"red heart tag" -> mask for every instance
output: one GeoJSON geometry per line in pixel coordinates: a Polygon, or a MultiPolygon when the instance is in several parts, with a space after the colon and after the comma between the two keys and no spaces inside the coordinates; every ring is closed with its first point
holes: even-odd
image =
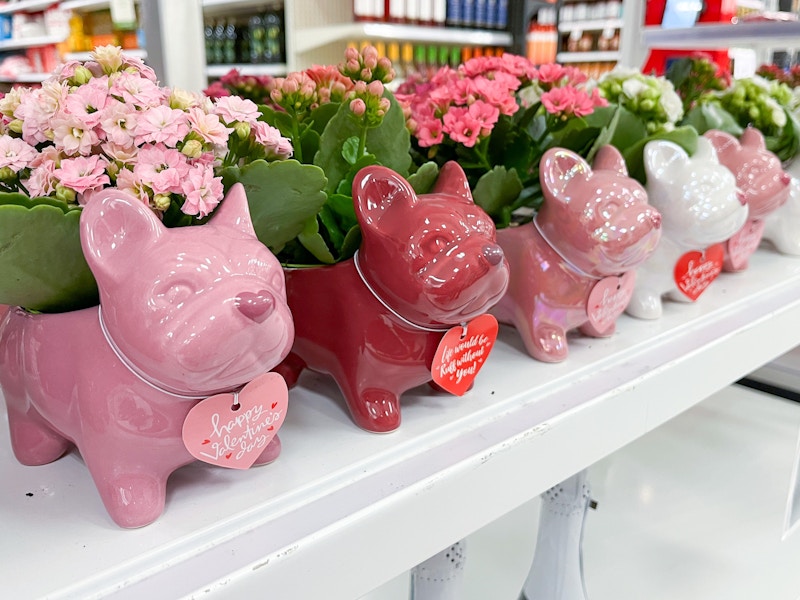
{"type": "Polygon", "coordinates": [[[499,327],[496,318],[489,314],[482,314],[463,326],[456,326],[446,332],[439,344],[433,360],[432,369],[433,382],[445,390],[457,396],[462,396],[471,386],[479,371],[485,363],[497,337],[499,327]]]}
{"type": "Polygon", "coordinates": [[[620,277],[612,276],[606,277],[595,284],[589,294],[587,302],[587,313],[590,324],[599,332],[604,332],[614,325],[615,321],[624,311],[630,301],[633,293],[635,281],[635,271],[628,271],[620,277]]]}
{"type": "Polygon", "coordinates": [[[681,256],[674,268],[674,279],[679,290],[693,302],[697,299],[721,272],[724,258],[724,249],[721,243],[707,248],[704,252],[698,251],[690,251],[681,256]]]}
{"type": "Polygon", "coordinates": [[[201,401],[190,410],[183,424],[182,435],[185,447],[196,459],[212,464],[233,469],[247,469],[253,464],[276,434],[284,420],[288,403],[288,389],[284,380],[279,374],[270,372],[257,377],[236,394],[232,393],[218,394],[201,401]]]}
{"type": "Polygon", "coordinates": [[[730,264],[734,269],[739,270],[743,269],[747,266],[749,258],[755,251],[758,247],[762,238],[765,225],[764,220],[748,220],[742,228],[727,241],[727,247],[730,264]]]}

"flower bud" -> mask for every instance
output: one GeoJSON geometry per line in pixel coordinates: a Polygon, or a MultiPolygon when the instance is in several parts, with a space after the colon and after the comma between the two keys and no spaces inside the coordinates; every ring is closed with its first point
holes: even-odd
{"type": "Polygon", "coordinates": [[[153,205],[157,210],[164,211],[168,209],[171,203],[171,194],[156,194],[153,198],[153,205]]]}
{"type": "Polygon", "coordinates": [[[8,166],[0,168],[0,181],[10,181],[15,178],[16,174],[12,168],[8,166]]]}
{"type": "Polygon", "coordinates": [[[186,141],[181,151],[184,155],[190,158],[194,159],[198,158],[202,155],[203,151],[203,144],[198,140],[194,139],[190,139],[186,141]]]}
{"type": "Polygon", "coordinates": [[[245,122],[237,122],[232,126],[237,135],[241,139],[246,139],[250,136],[251,128],[250,124],[245,122]]]}
{"type": "Polygon", "coordinates": [[[93,76],[91,72],[85,66],[81,65],[76,67],[70,80],[70,84],[78,86],[83,85],[87,83],[91,80],[93,76]]]}
{"type": "Polygon", "coordinates": [[[72,188],[65,187],[60,183],[56,185],[56,192],[55,197],[60,200],[70,204],[75,202],[77,194],[72,188]]]}
{"type": "Polygon", "coordinates": [[[23,124],[22,120],[18,119],[13,119],[8,125],[8,129],[15,133],[22,134],[23,124]]]}
{"type": "Polygon", "coordinates": [[[349,106],[351,111],[358,117],[360,117],[364,115],[366,111],[366,106],[365,101],[359,98],[354,98],[351,102],[349,106]]]}

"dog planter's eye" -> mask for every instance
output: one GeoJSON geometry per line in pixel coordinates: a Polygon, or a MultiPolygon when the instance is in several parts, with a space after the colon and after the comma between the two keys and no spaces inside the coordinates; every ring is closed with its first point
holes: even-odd
{"type": "Polygon", "coordinates": [[[155,299],[160,303],[175,306],[185,303],[195,292],[194,287],[187,282],[183,281],[171,281],[165,283],[157,288],[155,294],[155,299]]]}
{"type": "Polygon", "coordinates": [[[429,256],[437,254],[446,248],[447,248],[450,242],[450,238],[440,233],[434,233],[427,236],[422,241],[420,245],[424,254],[429,256]]]}

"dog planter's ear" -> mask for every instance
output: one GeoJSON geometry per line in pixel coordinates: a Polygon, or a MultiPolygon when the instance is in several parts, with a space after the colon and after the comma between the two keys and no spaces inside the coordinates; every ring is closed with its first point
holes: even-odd
{"type": "Polygon", "coordinates": [[[474,203],[468,180],[461,166],[456,161],[449,161],[444,164],[440,170],[436,183],[432,189],[432,193],[456,196],[464,200],[470,204],[474,203]]]}
{"type": "Polygon", "coordinates": [[[353,195],[355,211],[361,228],[376,228],[386,215],[396,214],[398,210],[406,209],[416,204],[418,200],[413,189],[404,178],[388,168],[380,166],[368,166],[359,171],[353,183],[353,195]]]}
{"type": "Polygon", "coordinates": [[[592,166],[593,170],[605,170],[618,172],[624,176],[628,175],[627,166],[623,157],[617,148],[611,145],[602,145],[599,149],[595,156],[592,166]]]}
{"type": "Polygon", "coordinates": [[[730,153],[734,153],[740,149],[740,144],[737,138],[725,132],[717,130],[709,130],[702,135],[710,141],[719,159],[722,161],[724,156],[730,153]]]}
{"type": "MultiPolygon", "coordinates": [[[[687,153],[678,144],[665,140],[656,140],[647,143],[644,149],[644,166],[648,182],[657,182],[669,183],[674,181],[676,173],[685,168],[689,160],[687,153]]],[[[710,146],[710,144],[706,139],[706,143],[710,146]]]]}
{"type": "Polygon", "coordinates": [[[117,188],[108,188],[93,195],[91,200],[82,210],[80,221],[80,230],[82,249],[87,262],[99,284],[105,281],[115,281],[129,277],[132,270],[135,270],[141,249],[157,243],[165,231],[165,227],[149,207],[136,197],[117,188]]]}
{"type": "Polygon", "coordinates": [[[694,153],[691,159],[706,162],[711,162],[719,165],[719,162],[716,151],[710,140],[700,135],[697,139],[697,145],[694,153]]]}
{"type": "Polygon", "coordinates": [[[581,157],[568,149],[554,148],[547,151],[542,158],[540,164],[540,177],[543,189],[554,199],[567,203],[569,199],[565,193],[566,189],[571,180],[575,178],[586,179],[591,172],[591,166],[581,157]]]}
{"type": "Polygon", "coordinates": [[[234,230],[244,234],[245,236],[254,238],[256,237],[251,218],[246,192],[244,186],[240,183],[236,183],[230,189],[223,200],[216,209],[207,225],[219,228],[225,228],[234,230]]]}
{"type": "Polygon", "coordinates": [[[766,146],[763,134],[757,129],[753,127],[747,127],[742,134],[740,138],[740,142],[743,147],[751,147],[757,150],[766,150],[766,146]]]}

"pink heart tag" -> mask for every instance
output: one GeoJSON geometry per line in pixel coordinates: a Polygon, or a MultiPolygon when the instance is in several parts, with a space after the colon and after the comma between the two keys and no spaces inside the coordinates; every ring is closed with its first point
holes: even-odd
{"type": "Polygon", "coordinates": [[[720,274],[722,270],[724,255],[724,249],[720,243],[707,248],[704,252],[696,251],[688,252],[681,256],[674,268],[674,277],[678,289],[691,300],[695,301],[720,274]]]}
{"type": "Polygon", "coordinates": [[[727,247],[730,264],[735,270],[741,270],[746,268],[750,257],[758,247],[762,238],[765,225],[764,220],[748,220],[742,228],[727,241],[727,247]]]}
{"type": "Polygon", "coordinates": [[[587,302],[587,313],[590,324],[600,333],[607,331],[614,325],[616,320],[624,311],[630,301],[633,293],[635,281],[635,271],[628,271],[620,277],[612,276],[606,277],[595,284],[590,292],[587,302]]]}
{"type": "Polygon", "coordinates": [[[446,332],[439,344],[432,363],[432,380],[444,390],[461,397],[471,386],[479,371],[485,363],[497,337],[499,327],[496,318],[489,314],[482,314],[463,326],[456,326],[446,332]]]}
{"type": "Polygon", "coordinates": [[[182,435],[185,447],[196,459],[219,466],[237,469],[246,469],[253,465],[275,435],[284,421],[288,404],[288,389],[284,380],[279,374],[271,372],[257,377],[236,394],[230,393],[219,394],[202,400],[189,411],[183,424],[182,435]]]}

